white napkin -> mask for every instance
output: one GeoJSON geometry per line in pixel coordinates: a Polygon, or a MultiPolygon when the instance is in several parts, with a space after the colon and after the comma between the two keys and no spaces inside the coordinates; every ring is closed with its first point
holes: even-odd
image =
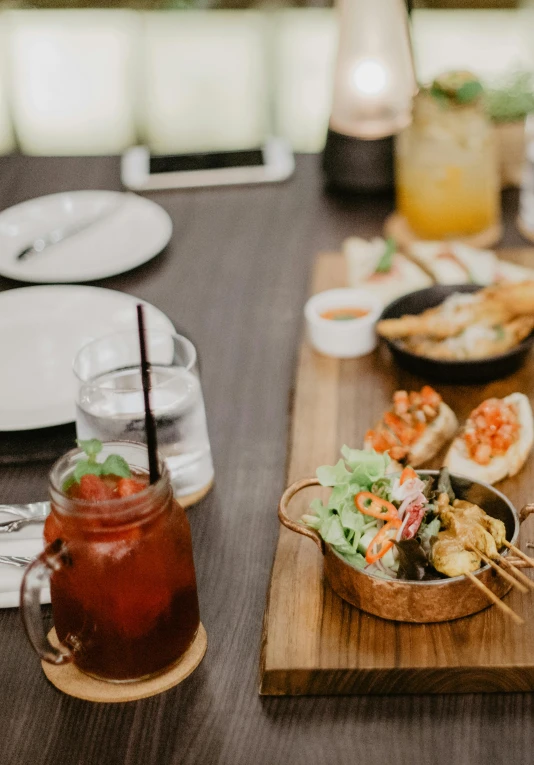
{"type": "MultiPolygon", "coordinates": [[[[22,528],[20,531],[0,534],[0,556],[11,556],[36,557],[43,549],[43,523],[34,523],[22,528]]],[[[7,564],[0,564],[0,608],[18,607],[20,599],[20,588],[25,569],[7,564]]],[[[42,592],[41,603],[50,603],[50,594],[48,589],[44,589],[42,592]]],[[[13,516],[7,516],[1,513],[0,520],[13,520],[13,516]]]]}

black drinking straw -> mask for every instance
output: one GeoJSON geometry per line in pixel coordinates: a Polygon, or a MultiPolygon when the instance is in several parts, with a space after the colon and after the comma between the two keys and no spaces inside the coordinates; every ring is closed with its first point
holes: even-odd
{"type": "Polygon", "coordinates": [[[151,484],[155,483],[160,477],[159,473],[157,451],[157,436],[155,420],[150,405],[150,364],[147,357],[145,325],[144,320],[144,306],[138,303],[137,308],[138,329],[141,363],[141,371],[144,400],[145,414],[145,427],[147,443],[149,466],[149,475],[151,484]]]}

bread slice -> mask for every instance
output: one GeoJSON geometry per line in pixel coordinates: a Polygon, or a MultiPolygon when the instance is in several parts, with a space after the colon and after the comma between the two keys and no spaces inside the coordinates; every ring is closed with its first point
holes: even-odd
{"type": "Polygon", "coordinates": [[[458,429],[458,421],[456,416],[452,409],[445,403],[441,401],[439,414],[426,428],[422,436],[413,444],[408,457],[408,463],[414,468],[422,465],[432,459],[448,441],[452,439],[458,429]]]}
{"type": "Polygon", "coordinates": [[[411,246],[409,256],[440,284],[451,284],[474,283],[486,286],[495,283],[498,267],[498,259],[493,251],[476,249],[457,242],[428,242],[416,241],[411,246]]]}
{"type": "Polygon", "coordinates": [[[499,260],[498,263],[497,277],[496,282],[519,282],[534,280],[534,269],[518,265],[509,261],[499,260]]]}
{"type": "Polygon", "coordinates": [[[520,424],[519,438],[503,456],[493,457],[488,465],[481,465],[470,458],[464,441],[460,435],[452,443],[444,463],[452,473],[463,475],[475,480],[493,484],[507,477],[516,475],[523,466],[531,450],[534,440],[534,425],[532,409],[528,398],[524,394],[517,392],[503,398],[504,402],[513,406],[517,414],[520,424]]]}
{"type": "Polygon", "coordinates": [[[499,259],[493,251],[474,248],[459,242],[421,241],[415,241],[411,245],[408,255],[417,264],[439,284],[455,284],[472,283],[486,286],[503,282],[520,282],[533,279],[534,275],[534,269],[518,265],[509,261],[499,259]]]}
{"type": "Polygon", "coordinates": [[[344,241],[342,247],[346,262],[348,278],[348,286],[363,289],[379,298],[384,305],[405,294],[431,286],[433,280],[421,268],[401,253],[395,252],[392,257],[389,270],[381,272],[376,270],[386,245],[384,239],[376,238],[370,241],[355,237],[350,237],[344,241]]]}
{"type": "MultiPolygon", "coordinates": [[[[458,428],[458,421],[454,412],[447,404],[441,402],[439,412],[437,416],[425,429],[422,435],[412,446],[404,462],[415,468],[421,466],[431,460],[447,442],[451,440],[458,428]]],[[[364,443],[364,449],[373,449],[372,439],[366,439],[364,443]]],[[[395,461],[392,462],[397,470],[402,469],[402,465],[395,461]]]]}

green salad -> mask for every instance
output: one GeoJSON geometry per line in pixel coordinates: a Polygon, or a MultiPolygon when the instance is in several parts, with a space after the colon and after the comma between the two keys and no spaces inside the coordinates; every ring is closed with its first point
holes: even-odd
{"type": "Polygon", "coordinates": [[[344,446],[341,450],[342,457],[335,466],[320,466],[315,473],[321,485],[332,488],[328,503],[316,498],[310,505],[311,512],[302,516],[302,522],[309,527],[317,530],[323,539],[350,565],[380,577],[412,579],[436,578],[440,575],[432,569],[430,562],[431,541],[438,535],[441,523],[435,512],[434,500],[439,491],[451,492],[448,474],[442,470],[436,492],[432,478],[423,479],[410,467],[405,468],[400,475],[388,473],[391,458],[386,454],[379,454],[372,450],[357,450],[344,446]]]}

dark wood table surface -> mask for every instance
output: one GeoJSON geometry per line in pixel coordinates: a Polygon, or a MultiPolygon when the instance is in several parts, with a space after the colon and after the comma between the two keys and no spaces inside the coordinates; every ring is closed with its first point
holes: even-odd
{"type": "MultiPolygon", "coordinates": [[[[17,609],[0,610],[0,765],[165,765],[176,764],[273,765],[322,763],[380,765],[532,763],[534,743],[534,706],[531,694],[326,698],[259,698],[258,667],[262,616],[278,530],[276,504],[284,485],[289,402],[308,280],[314,255],[321,250],[336,250],[346,235],[376,236],[393,203],[390,196],[355,198],[330,196],[324,192],[318,156],[298,157],[295,177],[285,184],[242,188],[155,193],[150,195],[170,213],[174,226],[173,240],[162,255],[128,274],[103,280],[98,285],[131,293],[158,305],[198,347],[216,472],[216,488],[203,502],[190,510],[202,619],[209,637],[208,653],[198,670],[180,686],[158,697],[121,705],[95,705],[67,697],[48,684],[24,636],[17,609]]],[[[0,159],[0,209],[41,194],[76,189],[121,189],[117,158],[33,158],[13,156],[0,159]]],[[[50,461],[26,465],[0,466],[0,501],[23,502],[45,498],[50,461]]],[[[517,192],[504,193],[506,246],[523,244],[513,224],[517,206],[517,192]]],[[[0,278],[0,290],[23,285],[0,278]]]]}

